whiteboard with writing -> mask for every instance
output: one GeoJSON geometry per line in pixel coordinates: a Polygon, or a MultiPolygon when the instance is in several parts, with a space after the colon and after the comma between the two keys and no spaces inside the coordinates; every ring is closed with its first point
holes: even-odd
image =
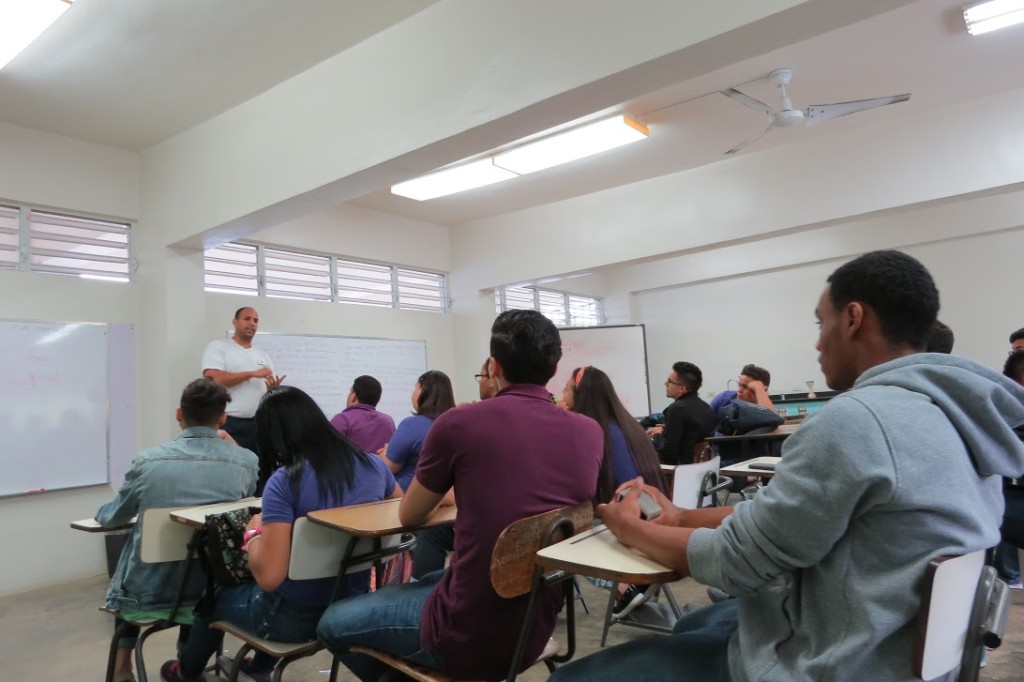
{"type": "Polygon", "coordinates": [[[0,479],[0,496],[97,484],[108,483],[108,350],[106,325],[51,323],[0,320],[0,436],[3,440],[0,458],[5,473],[0,479]]]}
{"type": "Polygon", "coordinates": [[[377,409],[392,416],[397,423],[412,413],[411,394],[417,380],[427,369],[426,342],[421,340],[402,340],[265,333],[258,333],[253,344],[264,350],[271,358],[275,374],[287,376],[285,383],[302,389],[314,399],[329,419],[343,410],[354,379],[363,374],[375,377],[382,384],[383,394],[377,409]]]}
{"type": "Polygon", "coordinates": [[[548,390],[560,399],[565,385],[573,369],[583,366],[594,366],[608,374],[618,396],[632,416],[641,417],[650,413],[645,334],[644,325],[560,329],[563,356],[554,377],[548,384],[548,390]]]}

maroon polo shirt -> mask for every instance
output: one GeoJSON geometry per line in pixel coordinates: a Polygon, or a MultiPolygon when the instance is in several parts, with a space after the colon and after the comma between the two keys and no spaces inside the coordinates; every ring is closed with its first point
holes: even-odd
{"type": "MultiPolygon", "coordinates": [[[[445,660],[444,672],[459,679],[496,679],[505,677],[525,612],[527,596],[507,600],[496,595],[490,580],[491,553],[498,535],[512,522],[557,508],[593,499],[603,452],[603,433],[592,419],[554,406],[545,387],[521,384],[507,387],[493,399],[447,411],[435,421],[424,443],[414,477],[427,489],[440,495],[454,485],[458,514],[455,525],[455,545],[449,570],[430,594],[422,611],[421,644],[425,649],[439,651],[445,660]]],[[[524,666],[536,659],[553,631],[561,604],[561,588],[550,588],[539,605],[524,659],[524,666]]]]}
{"type": "Polygon", "coordinates": [[[334,416],[331,420],[332,426],[346,437],[357,447],[366,452],[375,453],[387,444],[396,431],[395,423],[391,416],[385,413],[378,412],[374,406],[356,403],[334,416]]]}

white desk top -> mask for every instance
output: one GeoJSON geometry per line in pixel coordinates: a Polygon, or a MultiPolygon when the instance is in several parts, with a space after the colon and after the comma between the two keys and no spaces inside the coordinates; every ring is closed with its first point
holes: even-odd
{"type": "Polygon", "coordinates": [[[261,508],[261,498],[252,497],[233,502],[212,504],[180,509],[170,512],[170,516],[173,521],[196,528],[202,527],[208,515],[215,514],[242,508],[254,507],[261,508]]]}
{"type": "Polygon", "coordinates": [[[774,476],[776,472],[774,470],[754,469],[750,468],[750,464],[763,463],[772,463],[776,465],[783,459],[780,457],[774,457],[767,456],[756,458],[721,468],[719,473],[724,476],[755,476],[768,478],[774,476]]]}
{"type": "Polygon", "coordinates": [[[537,563],[549,569],[560,569],[568,572],[634,584],[650,584],[676,581],[681,577],[677,572],[621,544],[604,525],[537,551],[537,563]]]}
{"type": "Polygon", "coordinates": [[[103,527],[93,518],[89,518],[71,522],[70,527],[73,529],[94,533],[106,533],[124,530],[132,528],[137,522],[137,517],[133,517],[128,523],[119,526],[111,527],[103,527]]]}

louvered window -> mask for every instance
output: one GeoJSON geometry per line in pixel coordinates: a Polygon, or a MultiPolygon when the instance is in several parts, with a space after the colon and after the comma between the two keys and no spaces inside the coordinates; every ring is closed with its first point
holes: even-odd
{"type": "Polygon", "coordinates": [[[254,245],[230,243],[206,251],[204,255],[205,291],[234,293],[254,296],[258,294],[258,248],[254,245]]]}
{"type": "Polygon", "coordinates": [[[19,261],[19,211],[16,207],[0,206],[0,269],[17,269],[19,261]]]}
{"type": "Polygon", "coordinates": [[[274,297],[329,301],[375,306],[439,312],[447,312],[447,280],[444,274],[400,268],[396,266],[352,260],[329,255],[286,250],[243,243],[229,243],[205,252],[206,290],[274,297]]]}
{"type": "Polygon", "coordinates": [[[569,325],[574,327],[595,326],[603,324],[602,308],[600,299],[569,294],[567,297],[569,318],[569,325]]]}
{"type": "Polygon", "coordinates": [[[597,326],[604,323],[601,299],[530,287],[509,287],[495,291],[495,304],[497,314],[506,310],[523,309],[537,310],[550,319],[555,325],[565,327],[597,326]]]}
{"type": "Polygon", "coordinates": [[[337,300],[341,302],[387,307],[394,307],[394,290],[392,282],[392,268],[389,266],[338,259],[337,264],[337,300]]]}
{"type": "Polygon", "coordinates": [[[540,312],[551,320],[557,326],[566,326],[568,321],[566,298],[566,293],[543,290],[537,290],[539,306],[540,312]]]}
{"type": "Polygon", "coordinates": [[[267,248],[264,255],[264,279],[266,295],[272,297],[279,297],[330,301],[332,297],[331,272],[330,257],[292,252],[267,248]]]}
{"type": "Polygon", "coordinates": [[[128,224],[30,210],[28,214],[29,228],[29,269],[35,271],[128,281],[131,269],[128,224]]]}
{"type": "Polygon", "coordinates": [[[445,277],[441,274],[403,269],[396,269],[396,275],[398,299],[398,307],[402,309],[422,310],[436,312],[444,312],[447,308],[447,299],[445,283],[445,277]]]}
{"type": "Polygon", "coordinates": [[[522,309],[535,310],[538,308],[534,289],[526,287],[511,287],[504,289],[504,309],[509,310],[522,309]]]}

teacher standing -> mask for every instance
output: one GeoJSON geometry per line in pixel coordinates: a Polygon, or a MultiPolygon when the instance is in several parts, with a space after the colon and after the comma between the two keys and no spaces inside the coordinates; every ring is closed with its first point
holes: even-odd
{"type": "Polygon", "coordinates": [[[226,387],[231,398],[226,410],[228,416],[223,429],[232,436],[238,445],[254,452],[261,458],[257,494],[262,491],[263,485],[277,466],[272,453],[264,455],[259,452],[256,441],[254,415],[264,392],[280,385],[286,377],[274,375],[271,361],[266,353],[251,343],[258,329],[259,320],[257,311],[251,307],[244,307],[236,310],[232,323],[234,332],[231,338],[212,341],[205,349],[202,360],[202,375],[226,387]]]}

